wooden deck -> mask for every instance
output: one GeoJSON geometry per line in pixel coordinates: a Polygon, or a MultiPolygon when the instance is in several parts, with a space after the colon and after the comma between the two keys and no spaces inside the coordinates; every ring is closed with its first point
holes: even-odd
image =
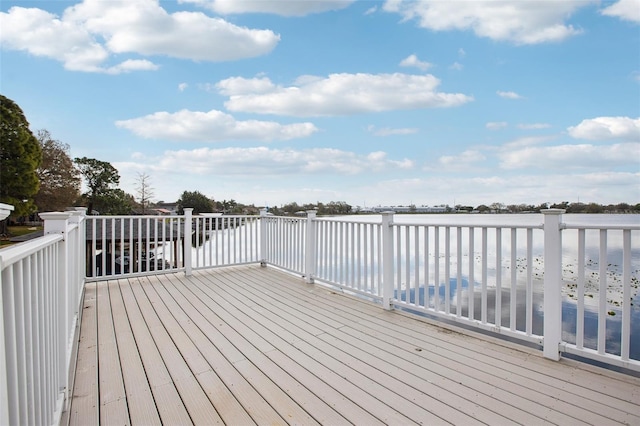
{"type": "Polygon", "coordinates": [[[461,425],[546,424],[640,424],[640,379],[569,361],[553,362],[542,358],[537,352],[492,339],[457,333],[316,285],[305,284],[303,280],[271,268],[244,266],[196,272],[188,278],[183,273],[87,284],[81,329],[75,385],[70,409],[63,420],[71,425],[178,424],[221,424],[238,425],[261,424],[363,424],[457,424],[461,425]]]}

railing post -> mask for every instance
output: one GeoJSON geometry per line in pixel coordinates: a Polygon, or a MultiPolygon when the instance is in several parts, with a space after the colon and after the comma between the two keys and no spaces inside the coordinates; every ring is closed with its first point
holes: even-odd
{"type": "Polygon", "coordinates": [[[543,309],[544,315],[543,335],[544,337],[543,356],[556,361],[560,359],[559,347],[562,337],[562,297],[561,293],[562,281],[562,250],[561,227],[561,218],[565,210],[559,209],[548,209],[540,211],[544,216],[544,305],[543,309]]]}
{"type": "Polygon", "coordinates": [[[192,258],[193,244],[192,235],[193,231],[192,216],[193,208],[184,208],[184,241],[183,245],[184,249],[184,257],[185,275],[189,276],[192,275],[192,258]]]}
{"type": "Polygon", "coordinates": [[[314,282],[314,277],[316,273],[316,239],[315,226],[316,210],[307,210],[306,236],[305,259],[305,282],[312,285],[314,282]]]}
{"type": "Polygon", "coordinates": [[[77,224],[78,228],[77,239],[73,243],[76,247],[74,254],[75,258],[75,272],[79,287],[76,289],[80,295],[85,280],[86,268],[86,225],[85,218],[87,209],[83,207],[72,211],[72,215],[69,220],[69,224],[77,224]]]}
{"type": "MultiPolygon", "coordinates": [[[[5,336],[4,332],[5,328],[4,323],[3,295],[2,273],[4,266],[0,258],[0,342],[2,342],[3,348],[0,352],[0,424],[10,424],[9,409],[9,392],[14,392],[14,389],[9,389],[6,355],[6,351],[4,348],[5,336]]],[[[6,219],[14,208],[14,206],[2,203],[0,203],[0,220],[6,219]]]]}
{"type": "Polygon", "coordinates": [[[393,267],[393,218],[394,212],[382,212],[382,224],[381,228],[382,238],[382,260],[383,276],[382,291],[383,307],[386,311],[391,309],[391,301],[393,297],[393,292],[394,288],[393,281],[394,272],[393,267]]]}
{"type": "Polygon", "coordinates": [[[260,266],[265,267],[267,266],[267,227],[266,223],[267,211],[266,209],[261,209],[260,212],[260,266]]]}
{"type": "Polygon", "coordinates": [[[73,285],[70,281],[71,271],[71,267],[70,262],[74,261],[71,257],[69,252],[74,242],[69,241],[68,229],[69,227],[69,220],[72,216],[72,212],[48,212],[39,215],[44,222],[44,235],[57,234],[63,234],[63,240],[59,243],[58,260],[58,270],[57,285],[53,288],[57,299],[56,305],[58,309],[57,316],[57,326],[54,338],[58,348],[58,392],[68,392],[68,364],[69,356],[67,343],[71,332],[71,318],[69,312],[76,309],[70,304],[70,294],[73,285]]]}

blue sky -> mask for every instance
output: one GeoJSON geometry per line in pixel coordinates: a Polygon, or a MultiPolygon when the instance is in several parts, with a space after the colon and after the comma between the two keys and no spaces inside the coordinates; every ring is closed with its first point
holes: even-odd
{"type": "Polygon", "coordinates": [[[290,202],[344,201],[352,205],[527,204],[568,201],[604,203],[640,202],[640,0],[599,1],[414,1],[202,0],[156,1],[152,0],[2,1],[0,8],[0,92],[22,107],[33,130],[48,129],[54,138],[70,145],[71,157],[87,156],[112,163],[121,173],[121,188],[133,195],[140,172],[150,176],[156,200],[175,201],[183,191],[199,191],[212,198],[274,206],[290,202]]]}

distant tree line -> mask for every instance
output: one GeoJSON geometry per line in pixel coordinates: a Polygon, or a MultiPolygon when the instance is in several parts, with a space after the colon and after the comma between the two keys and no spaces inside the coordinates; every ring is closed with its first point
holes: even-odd
{"type": "Polygon", "coordinates": [[[640,213],[640,203],[633,205],[627,203],[623,203],[603,205],[595,203],[583,203],[579,202],[571,203],[567,201],[559,203],[544,203],[539,205],[521,204],[506,205],[501,203],[493,203],[489,205],[480,205],[476,207],[458,205],[450,212],[468,212],[491,213],[539,213],[541,210],[550,208],[559,209],[563,209],[568,213],[587,213],[591,214],[598,213],[618,213],[622,214],[631,213],[640,213]]]}

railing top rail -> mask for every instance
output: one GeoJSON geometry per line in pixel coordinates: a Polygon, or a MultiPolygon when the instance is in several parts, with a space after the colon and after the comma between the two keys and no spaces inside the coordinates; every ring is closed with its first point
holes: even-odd
{"type": "Polygon", "coordinates": [[[612,224],[592,225],[588,225],[575,223],[571,223],[563,222],[562,226],[565,229],[579,229],[592,230],[625,230],[640,231],[640,224],[636,225],[628,224],[612,224]]]}
{"type": "Polygon", "coordinates": [[[61,234],[52,234],[48,235],[45,235],[39,238],[21,243],[14,246],[11,246],[0,250],[0,269],[3,269],[33,254],[40,250],[63,240],[64,236],[61,234]]]}
{"type": "Polygon", "coordinates": [[[504,224],[490,223],[476,222],[464,223],[442,222],[428,222],[422,223],[400,222],[394,222],[390,225],[397,227],[404,226],[422,226],[460,228],[490,228],[513,229],[543,229],[543,224],[504,224]]]}
{"type": "MultiPolygon", "coordinates": [[[[419,227],[426,226],[449,227],[454,228],[458,227],[465,228],[482,228],[523,229],[543,229],[543,224],[521,223],[509,223],[483,222],[479,222],[471,221],[467,223],[442,221],[430,221],[414,222],[403,220],[398,220],[394,217],[391,225],[395,227],[408,226],[415,226],[419,227]]],[[[320,217],[312,219],[315,221],[327,221],[353,223],[372,224],[380,225],[382,222],[377,218],[373,220],[360,216],[346,216],[342,217],[320,217]],[[363,220],[357,220],[361,218],[363,220]]]]}

